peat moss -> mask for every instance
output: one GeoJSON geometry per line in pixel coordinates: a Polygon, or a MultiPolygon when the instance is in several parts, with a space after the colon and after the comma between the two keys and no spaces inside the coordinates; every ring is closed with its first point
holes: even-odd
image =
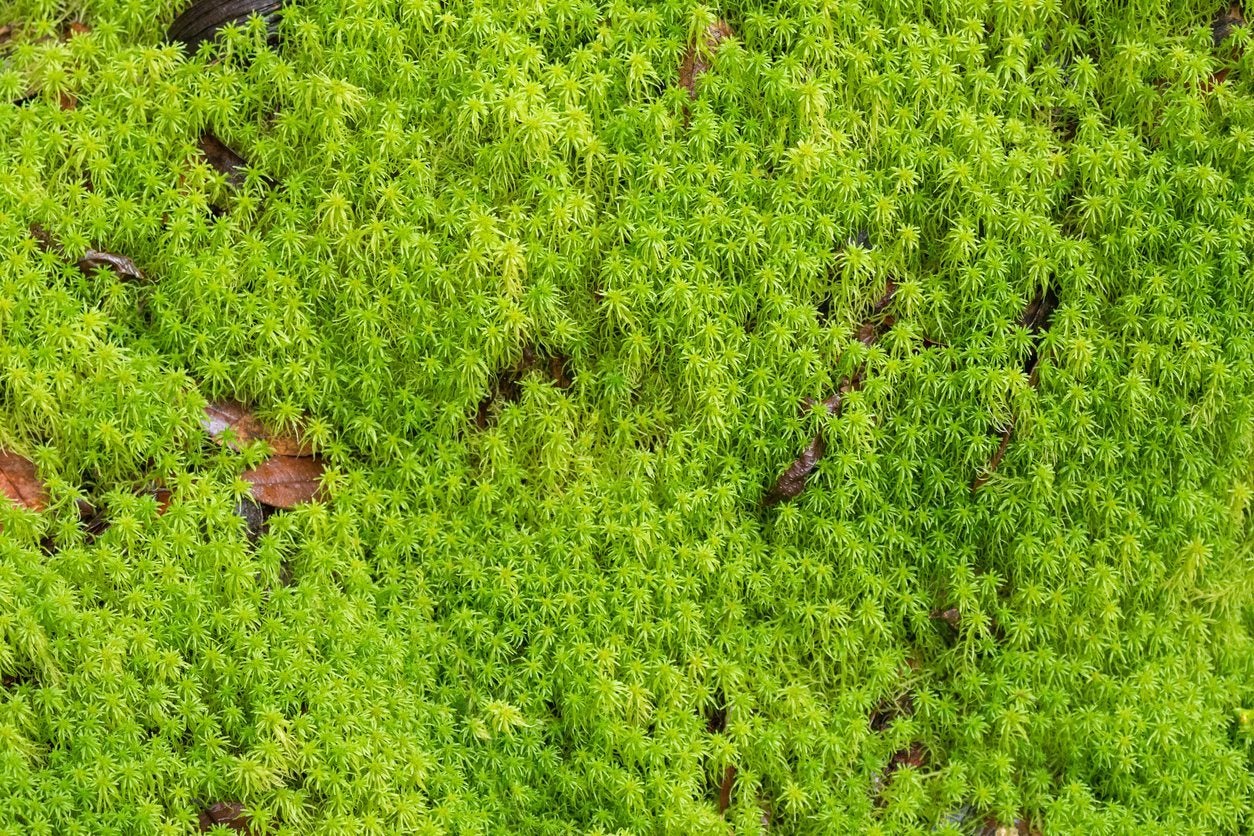
{"type": "Polygon", "coordinates": [[[1018,821],[1022,833],[1237,833],[1253,828],[1254,580],[1248,508],[1254,485],[1253,65],[1226,3],[1129,0],[731,0],[723,5],[575,0],[303,0],[287,8],[273,45],[259,20],[186,54],[163,37],[180,8],[167,2],[8,0],[0,63],[0,447],[33,459],[49,495],[45,511],[0,508],[0,834],[185,833],[243,809],[255,833],[968,833],[1018,821]],[[200,427],[207,400],[240,399],[277,427],[300,427],[327,463],[324,498],[249,524],[236,513],[265,446],[217,447],[200,427]],[[764,504],[772,485],[818,437],[824,448],[796,498],[764,504]],[[144,280],[75,264],[89,248],[132,258],[144,280]],[[246,164],[216,169],[205,156],[207,133],[246,164]],[[860,329],[892,282],[891,324],[860,329]],[[1059,300],[1046,329],[1024,313],[1050,292],[1059,300]]]}

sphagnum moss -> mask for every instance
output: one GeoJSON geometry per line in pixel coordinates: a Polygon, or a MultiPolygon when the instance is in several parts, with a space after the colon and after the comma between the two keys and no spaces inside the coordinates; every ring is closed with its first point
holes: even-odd
{"type": "Polygon", "coordinates": [[[971,833],[998,825],[1048,833],[1240,833],[1254,828],[1254,598],[1248,506],[1254,489],[1253,72],[1246,29],[1220,1],[790,0],[771,2],[308,0],[287,6],[274,41],[261,18],[222,31],[190,55],[164,36],[181,7],[164,3],[11,1],[1,8],[0,149],[0,449],[33,463],[48,492],[45,510],[0,509],[0,834],[186,833],[243,815],[254,833],[971,833]],[[247,525],[235,512],[266,449],[214,445],[201,428],[207,401],[241,400],[280,430],[301,426],[326,462],[323,497],[247,525]],[[763,506],[772,483],[820,433],[826,450],[795,499],[763,506]],[[889,281],[895,284],[892,327],[867,345],[856,330],[889,281]],[[130,258],[147,281],[74,264],[88,249],[130,258]],[[1047,330],[1025,327],[1024,309],[1049,288],[1060,300],[1047,330]],[[243,161],[224,173],[203,155],[207,134],[243,161]],[[861,373],[836,414],[817,405],[861,373]],[[81,502],[104,514],[109,527],[81,528],[81,502]]]}

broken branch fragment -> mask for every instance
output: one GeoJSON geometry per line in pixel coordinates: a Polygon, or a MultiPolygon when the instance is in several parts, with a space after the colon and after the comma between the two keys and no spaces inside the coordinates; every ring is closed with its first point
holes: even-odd
{"type": "MultiPolygon", "coordinates": [[[[1039,380],[1040,349],[1044,334],[1052,324],[1053,315],[1059,303],[1059,298],[1053,286],[1048,286],[1029,302],[1021,319],[1022,326],[1028,329],[1034,338],[1027,358],[1024,363],[1024,372],[1028,376],[1030,388],[1036,388],[1039,380]]],[[[989,481],[1005,455],[1015,426],[1015,419],[1012,415],[1009,425],[998,433],[1001,439],[998,448],[982,472],[973,479],[971,486],[972,493],[976,491],[989,481]]]]}
{"type": "Polygon", "coordinates": [[[254,14],[264,17],[271,40],[277,35],[277,27],[284,0],[196,0],[175,19],[167,33],[169,40],[181,42],[193,51],[204,41],[213,39],[222,28],[234,24],[242,25],[254,14]]]}
{"type": "Polygon", "coordinates": [[[724,813],[730,807],[732,790],[734,785],[737,772],[735,766],[729,764],[725,769],[719,790],[718,809],[720,813],[724,813]]]}
{"type": "MultiPolygon", "coordinates": [[[[763,499],[765,505],[770,506],[799,495],[804,488],[809,475],[815,470],[826,449],[826,444],[820,432],[814,437],[798,459],[779,477],[763,499]]],[[[871,307],[871,318],[863,322],[855,331],[854,338],[869,348],[896,323],[892,315],[883,316],[884,311],[891,305],[896,291],[895,283],[888,281],[884,295],[871,307]]],[[[862,387],[864,370],[860,368],[841,383],[837,392],[820,402],[828,413],[834,415],[839,414],[843,406],[845,395],[862,387]]],[[[813,406],[813,400],[807,399],[802,404],[807,407],[813,406]]]]}
{"type": "Polygon", "coordinates": [[[765,504],[773,505],[785,500],[797,497],[803,490],[809,475],[813,472],[826,450],[826,444],[822,434],[817,434],[802,453],[778,479],[765,499],[765,504]]]}

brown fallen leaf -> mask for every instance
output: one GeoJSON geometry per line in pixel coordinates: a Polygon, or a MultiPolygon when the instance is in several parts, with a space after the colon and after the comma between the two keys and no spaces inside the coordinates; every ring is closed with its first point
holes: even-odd
{"type": "Polygon", "coordinates": [[[241,802],[217,802],[199,813],[199,831],[203,833],[210,832],[216,826],[222,826],[240,833],[252,834],[251,822],[241,802]]]}
{"type": "Polygon", "coordinates": [[[46,507],[49,499],[45,485],[38,477],[34,463],[25,457],[13,452],[0,450],[0,493],[15,504],[33,511],[41,511],[46,507]]]}
{"type": "Polygon", "coordinates": [[[312,456],[313,452],[309,445],[293,435],[271,432],[246,406],[236,401],[226,400],[207,404],[204,411],[206,416],[201,420],[201,425],[215,442],[226,445],[237,451],[257,440],[265,440],[276,455],[303,457],[312,456]],[[228,442],[225,437],[229,429],[235,438],[228,442]]]}
{"type": "Polygon", "coordinates": [[[258,502],[278,508],[289,508],[318,499],[321,492],[321,479],[325,469],[321,460],[312,457],[276,455],[243,474],[243,478],[252,484],[252,495],[258,502]]]}
{"type": "Polygon", "coordinates": [[[79,20],[74,20],[69,23],[65,30],[64,36],[67,39],[92,32],[91,27],[79,20]]]}
{"type": "Polygon", "coordinates": [[[934,620],[943,621],[955,630],[959,629],[961,620],[960,611],[955,607],[943,610],[938,610],[931,613],[929,617],[934,620]]]}
{"type": "Polygon", "coordinates": [[[235,188],[241,188],[245,181],[246,160],[211,133],[207,132],[201,136],[199,145],[202,153],[210,164],[214,168],[224,175],[231,186],[235,188]]]}
{"type": "Polygon", "coordinates": [[[164,515],[169,509],[172,499],[172,492],[166,488],[162,487],[157,487],[150,492],[157,504],[157,512],[158,516],[164,515]]]}
{"type": "Polygon", "coordinates": [[[0,45],[2,45],[11,39],[13,30],[11,25],[5,24],[7,25],[0,25],[0,45]]]}
{"type": "Polygon", "coordinates": [[[130,258],[106,252],[94,250],[88,250],[77,262],[79,269],[86,273],[92,273],[103,267],[111,269],[123,279],[145,280],[143,274],[130,258]]]}
{"type": "MultiPolygon", "coordinates": [[[[688,90],[690,98],[696,99],[696,80],[710,68],[705,54],[694,44],[688,50],[681,64],[679,75],[680,84],[688,90]]],[[[729,38],[734,34],[729,24],[725,21],[720,19],[709,25],[704,32],[704,44],[706,52],[713,53],[723,41],[729,38]]]]}
{"type": "Polygon", "coordinates": [[[78,99],[73,93],[66,91],[62,91],[59,95],[59,105],[62,111],[67,111],[76,110],[78,99]]]}

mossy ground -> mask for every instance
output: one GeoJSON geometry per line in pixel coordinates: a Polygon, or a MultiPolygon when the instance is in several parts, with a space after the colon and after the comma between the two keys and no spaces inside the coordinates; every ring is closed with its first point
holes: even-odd
{"type": "Polygon", "coordinates": [[[33,459],[50,498],[47,510],[0,509],[0,833],[190,833],[209,804],[240,801],[258,833],[968,833],[997,822],[1057,833],[1249,833],[1254,826],[1251,469],[1254,435],[1254,67],[1243,26],[1215,45],[1217,3],[1086,0],[730,0],[722,5],[578,0],[302,0],[288,8],[273,46],[260,25],[228,32],[192,57],[162,39],[179,7],[140,0],[4,0],[0,104],[0,447],[33,459]],[[301,426],[328,465],[323,499],[275,514],[255,540],[234,509],[266,447],[216,447],[199,426],[207,399],[242,399],[277,427],[301,426]],[[767,490],[821,430],[827,450],[797,498],[765,506],[767,490]],[[719,18],[733,34],[704,56],[693,99],[678,77],[688,51],[719,18]],[[249,163],[234,184],[205,162],[198,143],[209,130],[249,163]],[[88,247],[132,257],[147,281],[74,266],[88,247]],[[893,322],[868,346],[856,329],[893,282],[893,322]],[[1047,287],[1061,302],[1047,330],[1034,335],[1020,316],[1047,287]],[[829,397],[862,370],[838,413],[798,406],[829,397]],[[104,511],[108,528],[84,530],[78,500],[104,511]],[[60,249],[41,248],[33,223],[55,236],[60,249]],[[1004,458],[985,472],[1010,426],[1004,458]]]}

